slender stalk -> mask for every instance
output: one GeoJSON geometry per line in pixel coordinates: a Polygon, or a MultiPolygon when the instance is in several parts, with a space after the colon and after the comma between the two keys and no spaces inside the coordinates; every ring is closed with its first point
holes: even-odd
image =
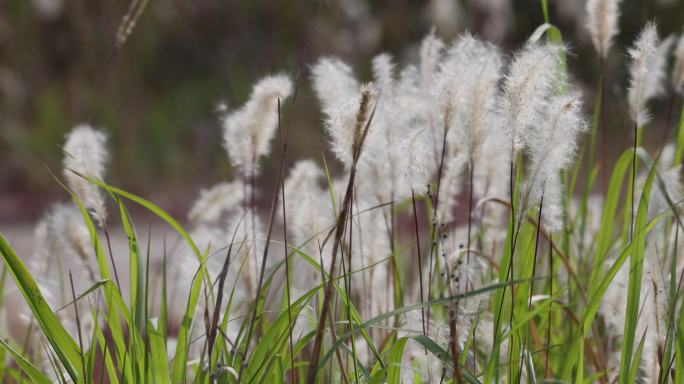
{"type": "MultiPolygon", "coordinates": [[[[428,280],[428,300],[432,299],[432,292],[434,268],[436,268],[436,263],[437,261],[435,256],[438,244],[437,239],[439,236],[439,226],[437,212],[438,212],[439,196],[446,152],[446,147],[447,143],[446,139],[448,131],[447,129],[450,125],[449,114],[445,114],[444,127],[442,141],[442,146],[438,169],[436,190],[433,199],[433,204],[432,221],[430,237],[431,242],[430,253],[430,264],[428,280]]],[[[427,325],[427,329],[429,333],[430,321],[429,323],[431,307],[428,305],[427,312],[427,316],[428,320],[427,325]]]]}
{"type": "MultiPolygon", "coordinates": [[[[292,383],[296,383],[295,368],[293,350],[293,341],[292,332],[293,326],[291,310],[291,293],[290,289],[291,285],[290,278],[289,257],[287,235],[287,221],[285,197],[284,177],[281,177],[281,182],[280,186],[282,207],[283,223],[283,235],[285,267],[286,293],[288,320],[288,325],[289,351],[291,368],[290,369],[290,378],[292,383]]],[[[283,140],[281,120],[281,102],[278,98],[278,135],[281,151],[283,147],[283,140]]],[[[281,152],[281,157],[284,155],[281,152]]]]}
{"type": "MultiPolygon", "coordinates": [[[[605,123],[605,108],[606,98],[605,100],[606,86],[605,59],[601,56],[599,65],[600,67],[600,86],[599,90],[600,94],[599,103],[599,124],[598,128],[601,133],[601,153],[604,170],[603,175],[603,186],[605,190],[608,185],[608,166],[607,151],[606,147],[607,143],[607,135],[605,123]]],[[[590,152],[591,159],[593,159],[593,155],[594,149],[592,148],[590,152]]],[[[589,166],[590,166],[594,163],[590,159],[589,166]]]]}
{"type": "Polygon", "coordinates": [[[469,162],[469,187],[468,210],[468,219],[467,236],[466,259],[466,281],[465,292],[468,293],[469,289],[470,282],[469,277],[470,265],[471,233],[473,213],[473,197],[474,167],[474,163],[472,155],[469,162]]]}
{"type": "MultiPolygon", "coordinates": [[[[535,245],[533,258],[533,262],[529,293],[528,302],[528,311],[531,310],[536,270],[539,243],[541,228],[544,196],[543,193],[540,199],[540,203],[537,221],[536,230],[535,245]]],[[[527,333],[524,338],[526,339],[522,346],[522,350],[520,362],[520,367],[518,373],[518,381],[520,380],[520,376],[522,372],[523,363],[527,341],[527,333]]]]}
{"type": "Polygon", "coordinates": [[[635,216],[634,205],[635,195],[634,197],[636,180],[637,162],[637,157],[636,153],[638,142],[638,128],[637,123],[634,123],[633,129],[634,136],[633,147],[632,170],[632,176],[630,185],[631,191],[630,190],[631,198],[631,203],[630,240],[630,244],[633,240],[634,230],[634,220],[635,216]]]}
{"type": "Polygon", "coordinates": [[[108,248],[111,263],[112,263],[113,270],[119,294],[121,294],[121,288],[118,275],[116,266],[113,255],[108,229],[106,223],[103,223],[103,232],[104,232],[108,248]]]}
{"type": "MultiPolygon", "coordinates": [[[[546,378],[552,378],[551,372],[549,368],[549,356],[551,351],[550,347],[551,343],[551,307],[553,304],[552,300],[549,305],[548,316],[548,323],[546,343],[545,366],[546,378]]],[[[552,241],[551,239],[551,235],[549,235],[549,250],[548,254],[549,276],[548,280],[549,288],[549,296],[553,298],[553,248],[551,245],[552,241]]]]}
{"type": "MultiPolygon", "coordinates": [[[[352,268],[351,263],[351,251],[353,248],[353,238],[352,219],[350,215],[349,222],[349,249],[347,253],[348,262],[345,264],[344,251],[341,257],[345,288],[347,298],[346,302],[347,328],[348,332],[351,332],[352,328],[351,305],[351,273],[352,268]],[[347,269],[346,264],[350,266],[347,269]]],[[[357,361],[356,357],[357,355],[356,346],[353,336],[350,341],[352,353],[354,370],[355,382],[359,382],[357,361]]],[[[345,354],[346,358],[348,359],[348,354],[345,354]]],[[[353,206],[353,196],[352,198],[352,208],[353,206]]],[[[335,329],[332,325],[331,329],[335,329]]]]}
{"type": "MultiPolygon", "coordinates": [[[[422,262],[420,240],[417,213],[415,197],[414,190],[411,191],[412,197],[412,203],[414,218],[416,241],[417,246],[418,266],[419,281],[420,293],[420,303],[423,304],[424,302],[424,287],[422,267],[423,263],[422,262]]],[[[425,309],[422,305],[421,308],[421,319],[423,335],[427,336],[426,326],[425,309]]]]}
{"type": "Polygon", "coordinates": [[[317,375],[323,337],[323,333],[328,315],[328,311],[332,298],[334,279],[338,253],[342,244],[345,229],[352,208],[353,194],[357,166],[375,111],[376,104],[366,121],[366,115],[370,100],[370,94],[364,92],[359,108],[352,147],[352,161],[349,178],[341,211],[337,218],[336,223],[331,232],[328,236],[332,235],[334,230],[333,247],[331,253],[331,259],[328,282],[325,287],[321,313],[317,327],[314,342],[312,357],[308,373],[307,382],[314,383],[317,375]]]}
{"type": "Polygon", "coordinates": [[[83,379],[86,384],[89,382],[87,375],[85,359],[83,350],[83,343],[82,339],[80,319],[78,310],[75,290],[73,282],[73,277],[71,271],[69,271],[69,276],[70,282],[75,315],[77,328],[78,337],[79,345],[79,352],[81,360],[83,372],[83,379]]]}

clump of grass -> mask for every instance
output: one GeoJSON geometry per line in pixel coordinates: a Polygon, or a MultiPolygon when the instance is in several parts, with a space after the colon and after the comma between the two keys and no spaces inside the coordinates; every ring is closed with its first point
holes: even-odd
{"type": "Polygon", "coordinates": [[[8,325],[0,344],[11,360],[1,360],[0,377],[11,382],[198,382],[202,383],[305,382],[534,382],[544,380],[610,382],[680,382],[684,366],[682,279],[679,203],[684,195],[678,173],[684,146],[684,116],[680,117],[675,143],[650,152],[641,146],[642,132],[663,120],[647,114],[647,105],[668,90],[666,76],[671,73],[672,92],[681,92],[681,39],[677,45],[672,72],[666,67],[675,39],[659,40],[655,24],[648,23],[630,50],[630,83],[627,91],[628,117],[604,114],[605,65],[617,28],[619,1],[588,1],[588,24],[601,64],[590,138],[584,96],[574,81],[559,29],[550,25],[538,30],[507,64],[502,50],[467,33],[446,44],[432,33],[422,41],[417,63],[401,67],[386,53],[373,58],[370,83],[357,78],[352,68],[337,58],[321,58],[311,68],[313,87],[321,105],[332,152],[344,169],[337,178],[329,172],[328,159],[299,161],[288,172],[284,167],[289,133],[283,130],[281,104],[299,87],[282,74],[259,80],[245,105],[223,115],[223,143],[238,177],[202,191],[188,214],[187,229],[155,204],[102,181],[108,159],[105,134],[87,126],[76,126],[64,141],[64,182],[55,177],[71,199],[51,207],[36,228],[35,254],[19,257],[1,235],[3,315],[8,325]],[[606,119],[632,119],[633,142],[609,169],[593,165],[597,131],[606,119]],[[156,251],[139,233],[126,207],[132,203],[144,207],[173,229],[177,238],[156,251]],[[254,204],[261,164],[277,134],[280,167],[268,216],[254,204]],[[113,252],[109,231],[117,220],[128,245],[127,256],[113,252]],[[606,191],[592,187],[598,172],[605,172],[606,191]],[[586,163],[575,162],[578,150],[589,151],[586,163]],[[585,190],[578,191],[578,178],[586,174],[585,190]],[[28,308],[18,305],[21,295],[28,308]]]}

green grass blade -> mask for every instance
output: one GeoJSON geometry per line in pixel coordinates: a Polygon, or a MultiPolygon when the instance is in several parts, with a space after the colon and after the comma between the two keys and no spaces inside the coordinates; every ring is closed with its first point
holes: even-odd
{"type": "Polygon", "coordinates": [[[641,197],[634,224],[635,232],[633,238],[633,244],[630,258],[629,283],[628,287],[627,304],[622,346],[620,376],[620,382],[625,383],[629,382],[628,377],[624,374],[629,374],[634,344],[634,340],[639,316],[640,302],[640,297],[643,275],[643,266],[646,243],[646,237],[644,231],[640,230],[647,228],[647,214],[651,191],[656,172],[656,163],[651,166],[641,197]]]}
{"type": "Polygon", "coordinates": [[[33,382],[39,384],[52,384],[49,378],[41,372],[41,370],[33,365],[20,354],[11,347],[8,342],[0,338],[0,347],[5,350],[10,354],[12,358],[33,382]]]}
{"type": "Polygon", "coordinates": [[[392,346],[389,353],[389,358],[386,360],[387,364],[387,384],[400,384],[401,376],[401,364],[404,348],[406,344],[409,339],[406,336],[397,340],[392,346]]]}
{"type": "Polygon", "coordinates": [[[36,320],[40,326],[47,339],[72,379],[76,382],[82,370],[81,356],[78,345],[63,327],[43,296],[36,282],[24,264],[0,233],[0,252],[20,291],[24,297],[36,320]]]}

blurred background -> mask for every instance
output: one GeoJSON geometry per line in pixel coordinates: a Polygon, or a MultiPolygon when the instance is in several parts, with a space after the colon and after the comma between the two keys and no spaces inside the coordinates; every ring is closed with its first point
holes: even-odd
{"type": "MultiPolygon", "coordinates": [[[[508,52],[519,47],[544,19],[539,0],[327,0],[321,7],[316,0],[150,0],[125,44],[116,50],[116,31],[129,7],[129,1],[41,0],[3,0],[0,4],[0,221],[5,227],[35,221],[51,202],[67,199],[47,169],[61,176],[61,146],[65,133],[78,123],[88,122],[108,132],[112,159],[106,181],[152,200],[176,216],[183,218],[199,189],[233,176],[221,143],[221,131],[217,106],[223,101],[231,108],[243,104],[254,82],[266,74],[282,71],[295,75],[310,23],[317,20],[308,48],[307,63],[322,55],[338,55],[355,67],[360,78],[369,79],[370,59],[380,52],[390,52],[401,64],[415,60],[418,43],[434,27],[442,38],[449,39],[466,30],[502,46],[508,52]]],[[[620,32],[608,61],[608,116],[624,115],[625,50],[646,21],[656,19],[662,36],[681,33],[684,16],[684,0],[623,0],[620,32]]],[[[584,85],[590,107],[597,78],[597,59],[585,29],[584,0],[550,0],[550,20],[560,28],[572,51],[568,64],[577,81],[584,85]]],[[[318,104],[311,92],[308,72],[305,66],[295,116],[288,162],[307,157],[320,161],[325,141],[318,104]]],[[[275,180],[276,160],[270,159],[263,163],[264,173],[259,181],[267,201],[275,180]]],[[[621,150],[631,143],[627,129],[614,123],[609,146],[621,150]]],[[[656,116],[666,115],[667,102],[653,108],[656,116]]],[[[646,135],[647,143],[660,141],[663,135],[646,135]]]]}

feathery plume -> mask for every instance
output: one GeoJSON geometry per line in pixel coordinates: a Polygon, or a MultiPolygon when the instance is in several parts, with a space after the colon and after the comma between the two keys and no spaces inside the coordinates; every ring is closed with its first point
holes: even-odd
{"type": "Polygon", "coordinates": [[[558,173],[572,164],[576,152],[578,135],[585,130],[587,126],[582,115],[581,92],[571,92],[567,94],[555,96],[549,101],[548,121],[547,125],[533,127],[533,131],[527,148],[531,158],[531,164],[529,185],[531,201],[539,201],[543,195],[544,203],[542,211],[545,227],[552,231],[560,230],[562,223],[562,204],[561,183],[558,173]]]}
{"type": "Polygon", "coordinates": [[[328,231],[334,223],[333,209],[328,194],[320,187],[319,182],[324,174],[312,160],[299,161],[294,165],[285,183],[285,202],[288,214],[288,228],[292,234],[295,245],[301,246],[311,255],[319,255],[319,244],[322,244],[328,231]]]}
{"type": "MultiPolygon", "coordinates": [[[[349,169],[352,164],[354,154],[362,142],[362,139],[366,133],[365,128],[371,113],[371,101],[374,97],[374,89],[372,84],[364,84],[355,93],[351,98],[339,101],[337,105],[330,108],[326,111],[324,106],[324,112],[326,116],[324,123],[325,128],[331,140],[331,148],[336,157],[349,169]]],[[[314,83],[319,82],[316,77],[314,83]]],[[[320,100],[325,104],[325,99],[320,100]]]]}
{"type": "Polygon", "coordinates": [[[628,98],[632,120],[638,126],[642,126],[650,120],[650,116],[646,106],[647,101],[662,91],[662,79],[664,75],[663,60],[658,59],[658,53],[659,39],[656,25],[650,21],[643,29],[631,48],[629,50],[629,54],[631,58],[631,64],[629,69],[630,75],[630,82],[628,90],[628,98]]]}
{"type": "Polygon", "coordinates": [[[433,80],[439,63],[444,45],[443,41],[437,37],[436,37],[434,29],[423,39],[421,44],[419,56],[420,56],[420,61],[419,65],[420,69],[421,88],[425,91],[431,90],[433,80]]]}
{"type": "Polygon", "coordinates": [[[621,0],[588,0],[586,4],[587,22],[587,27],[590,33],[592,41],[597,52],[601,58],[605,59],[611,47],[613,38],[618,32],[619,8],[621,0]]]}
{"type": "Polygon", "coordinates": [[[675,51],[675,60],[673,69],[672,74],[672,84],[675,91],[684,96],[684,34],[682,34],[679,39],[675,51]]]}
{"type": "Polygon", "coordinates": [[[463,34],[448,50],[437,75],[437,85],[441,105],[447,105],[454,116],[448,120],[452,125],[447,136],[451,151],[460,150],[467,155],[469,161],[474,161],[481,147],[493,124],[498,93],[498,84],[501,77],[502,58],[498,50],[492,45],[478,40],[468,34],[463,34]]]}
{"type": "Polygon", "coordinates": [[[530,129],[543,123],[549,98],[563,79],[559,79],[562,47],[548,43],[546,44],[529,44],[516,54],[504,81],[503,87],[505,95],[500,98],[499,111],[501,115],[503,127],[509,138],[512,154],[522,149],[530,138],[530,129]]]}
{"type": "Polygon", "coordinates": [[[382,94],[380,101],[392,99],[394,88],[394,76],[395,66],[390,55],[388,54],[380,54],[374,58],[372,62],[374,83],[378,86],[380,91],[382,94]]]}
{"type": "Polygon", "coordinates": [[[232,182],[222,182],[217,184],[209,189],[202,190],[199,197],[194,203],[188,215],[189,220],[194,223],[202,222],[209,223],[214,223],[226,212],[228,212],[239,205],[243,198],[245,184],[240,181],[234,181],[232,182]]]}
{"type": "Polygon", "coordinates": [[[107,138],[103,132],[94,129],[90,126],[84,124],[77,126],[68,133],[63,147],[65,154],[63,161],[63,171],[67,184],[81,201],[97,223],[102,226],[106,218],[106,211],[104,199],[98,188],[83,177],[102,180],[109,157],[109,153],[106,148],[107,138]]]}
{"type": "Polygon", "coordinates": [[[276,75],[264,78],[255,85],[248,101],[242,108],[223,117],[223,144],[228,153],[232,165],[245,177],[257,176],[259,169],[258,161],[262,156],[266,156],[270,151],[270,142],[274,135],[278,124],[277,103],[288,97],[292,91],[292,83],[286,75],[276,75]]]}
{"type": "Polygon", "coordinates": [[[356,97],[360,85],[353,75],[352,69],[347,64],[336,58],[322,58],[316,63],[312,69],[313,88],[322,106],[323,112],[328,115],[339,106],[338,105],[356,97]]]}

